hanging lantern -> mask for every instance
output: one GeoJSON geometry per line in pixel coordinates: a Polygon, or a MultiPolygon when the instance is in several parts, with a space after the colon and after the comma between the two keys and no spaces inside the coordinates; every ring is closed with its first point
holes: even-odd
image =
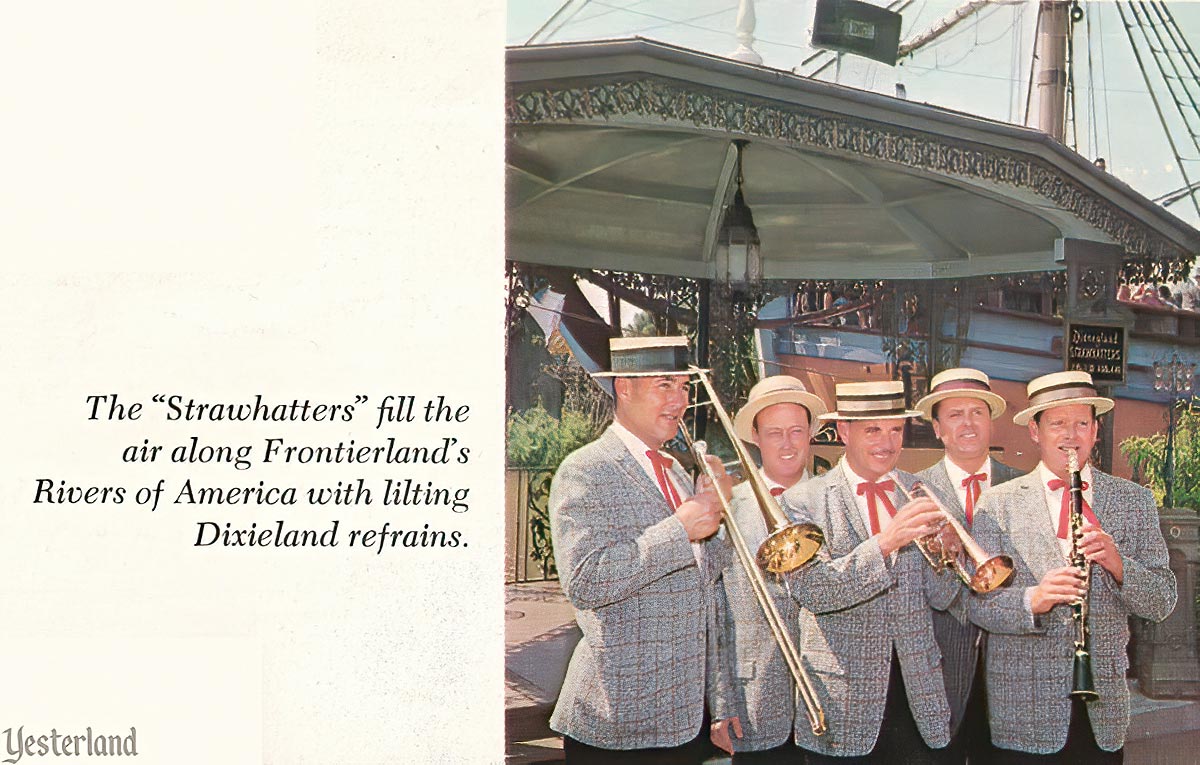
{"type": "Polygon", "coordinates": [[[763,276],[759,234],[753,220],[752,212],[745,201],[743,191],[742,150],[747,141],[737,140],[735,144],[737,148],[737,186],[733,201],[725,209],[717,243],[717,262],[720,275],[728,286],[737,291],[747,291],[756,289],[761,286],[763,276]]]}

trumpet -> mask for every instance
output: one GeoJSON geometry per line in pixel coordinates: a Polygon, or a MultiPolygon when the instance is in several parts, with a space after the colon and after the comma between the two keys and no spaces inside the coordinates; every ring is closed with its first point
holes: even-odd
{"type": "MultiPolygon", "coordinates": [[[[776,526],[756,554],[752,553],[736,523],[730,504],[718,490],[717,495],[721,503],[724,523],[734,552],[749,581],[756,600],[763,612],[774,639],[784,658],[805,708],[807,718],[814,735],[823,735],[827,730],[824,712],[801,662],[799,651],[767,587],[761,566],[776,573],[793,570],[812,558],[823,543],[823,533],[813,524],[790,524],[767,488],[749,456],[739,442],[731,422],[717,398],[706,373],[693,368],[708,393],[711,405],[728,434],[740,461],[747,480],[751,482],[760,509],[769,528],[776,526]]],[[[685,427],[680,430],[702,473],[715,485],[718,480],[705,458],[707,446],[703,441],[695,441],[685,427]]]]}
{"type": "Polygon", "coordinates": [[[1073,683],[1070,695],[1089,702],[1099,699],[1094,687],[1090,655],[1087,647],[1088,639],[1088,596],[1086,592],[1090,591],[1090,580],[1091,566],[1079,546],[1083,523],[1083,489],[1077,450],[1067,448],[1069,484],[1069,526],[1071,538],[1070,563],[1082,573],[1085,595],[1071,605],[1075,631],[1073,665],[1073,683]]]}
{"type": "Polygon", "coordinates": [[[937,573],[951,569],[967,587],[978,593],[987,593],[1002,585],[1013,573],[1013,560],[1007,555],[989,556],[942,504],[935,494],[929,491],[921,481],[914,482],[911,487],[905,488],[894,470],[888,476],[894,481],[897,488],[909,501],[918,497],[928,497],[943,512],[945,521],[939,529],[913,541],[937,573]]]}

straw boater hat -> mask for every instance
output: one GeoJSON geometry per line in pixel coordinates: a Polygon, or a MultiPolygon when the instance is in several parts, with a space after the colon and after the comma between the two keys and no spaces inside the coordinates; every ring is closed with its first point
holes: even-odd
{"type": "Polygon", "coordinates": [[[905,409],[904,400],[904,387],[901,381],[844,383],[835,385],[837,410],[820,416],[822,421],[892,419],[918,417],[922,414],[918,411],[905,409]]]}
{"type": "Polygon", "coordinates": [[[981,371],[969,368],[955,368],[942,371],[933,377],[930,382],[930,393],[918,401],[915,407],[925,420],[933,421],[932,408],[939,402],[948,398],[974,398],[987,402],[992,420],[1001,416],[1006,408],[1006,402],[1002,397],[991,391],[989,376],[981,371]]]}
{"type": "Polygon", "coordinates": [[[820,398],[809,391],[799,379],[788,375],[776,375],[765,378],[754,385],[751,389],[746,403],[737,414],[734,421],[735,434],[742,440],[750,443],[757,444],[754,434],[754,420],[758,413],[771,406],[782,403],[790,403],[800,405],[807,410],[813,434],[820,429],[821,424],[817,418],[826,413],[829,409],[820,398]]]}
{"type": "Polygon", "coordinates": [[[593,373],[597,378],[660,376],[689,374],[688,351],[688,338],[684,336],[661,337],[610,338],[610,370],[593,373]]]}
{"type": "Polygon", "coordinates": [[[1086,404],[1094,406],[1096,416],[1114,409],[1114,400],[1099,396],[1089,373],[1082,371],[1064,371],[1041,376],[1030,382],[1027,387],[1029,406],[1015,415],[1013,421],[1015,425],[1024,426],[1038,413],[1054,407],[1073,404],[1086,404]]]}

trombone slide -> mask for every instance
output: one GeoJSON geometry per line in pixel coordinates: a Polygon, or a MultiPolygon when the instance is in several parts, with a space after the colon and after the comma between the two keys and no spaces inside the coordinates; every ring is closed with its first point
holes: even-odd
{"type": "MultiPolygon", "coordinates": [[[[732,547],[740,565],[744,571],[774,639],[784,658],[805,708],[806,715],[814,735],[823,735],[827,730],[824,712],[808,677],[801,663],[800,654],[783,619],[767,587],[766,581],[737,524],[728,500],[718,490],[717,495],[721,504],[724,523],[732,547]]],[[[705,459],[706,446],[703,441],[695,442],[686,429],[681,429],[685,441],[696,457],[696,461],[703,473],[715,486],[718,482],[711,467],[705,459]]]]}

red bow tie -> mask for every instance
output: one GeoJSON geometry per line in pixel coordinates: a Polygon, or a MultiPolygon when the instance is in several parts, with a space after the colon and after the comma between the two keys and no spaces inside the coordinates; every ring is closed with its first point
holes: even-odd
{"type": "Polygon", "coordinates": [[[646,455],[650,460],[654,468],[656,478],[664,497],[672,510],[677,509],[680,503],[680,496],[668,476],[668,472],[673,463],[673,459],[654,450],[647,450],[646,455]]]}
{"type": "MultiPolygon", "coordinates": [[[[1065,540],[1069,538],[1070,496],[1070,492],[1065,481],[1057,478],[1048,481],[1048,488],[1052,491],[1063,489],[1058,530],[1057,535],[1059,539],[1065,540]]],[[[1101,525],[1086,500],[1081,497],[1082,503],[1082,513],[1087,522],[1098,527],[1101,525]]],[[[1088,482],[1082,482],[1081,487],[1084,491],[1089,488],[1088,482]]]]}
{"type": "Polygon", "coordinates": [[[858,484],[857,491],[859,496],[866,496],[872,536],[877,535],[880,531],[879,512],[877,499],[882,502],[890,517],[894,517],[897,512],[887,493],[895,489],[895,483],[891,480],[876,482],[865,481],[858,484]]]}
{"type": "Polygon", "coordinates": [[[777,497],[781,495],[784,491],[784,487],[774,487],[769,490],[772,497],[777,497]]]}
{"type": "Polygon", "coordinates": [[[975,505],[978,501],[982,490],[982,483],[987,480],[988,476],[984,472],[970,475],[963,479],[961,485],[966,491],[965,514],[968,528],[972,525],[975,505]]]}

